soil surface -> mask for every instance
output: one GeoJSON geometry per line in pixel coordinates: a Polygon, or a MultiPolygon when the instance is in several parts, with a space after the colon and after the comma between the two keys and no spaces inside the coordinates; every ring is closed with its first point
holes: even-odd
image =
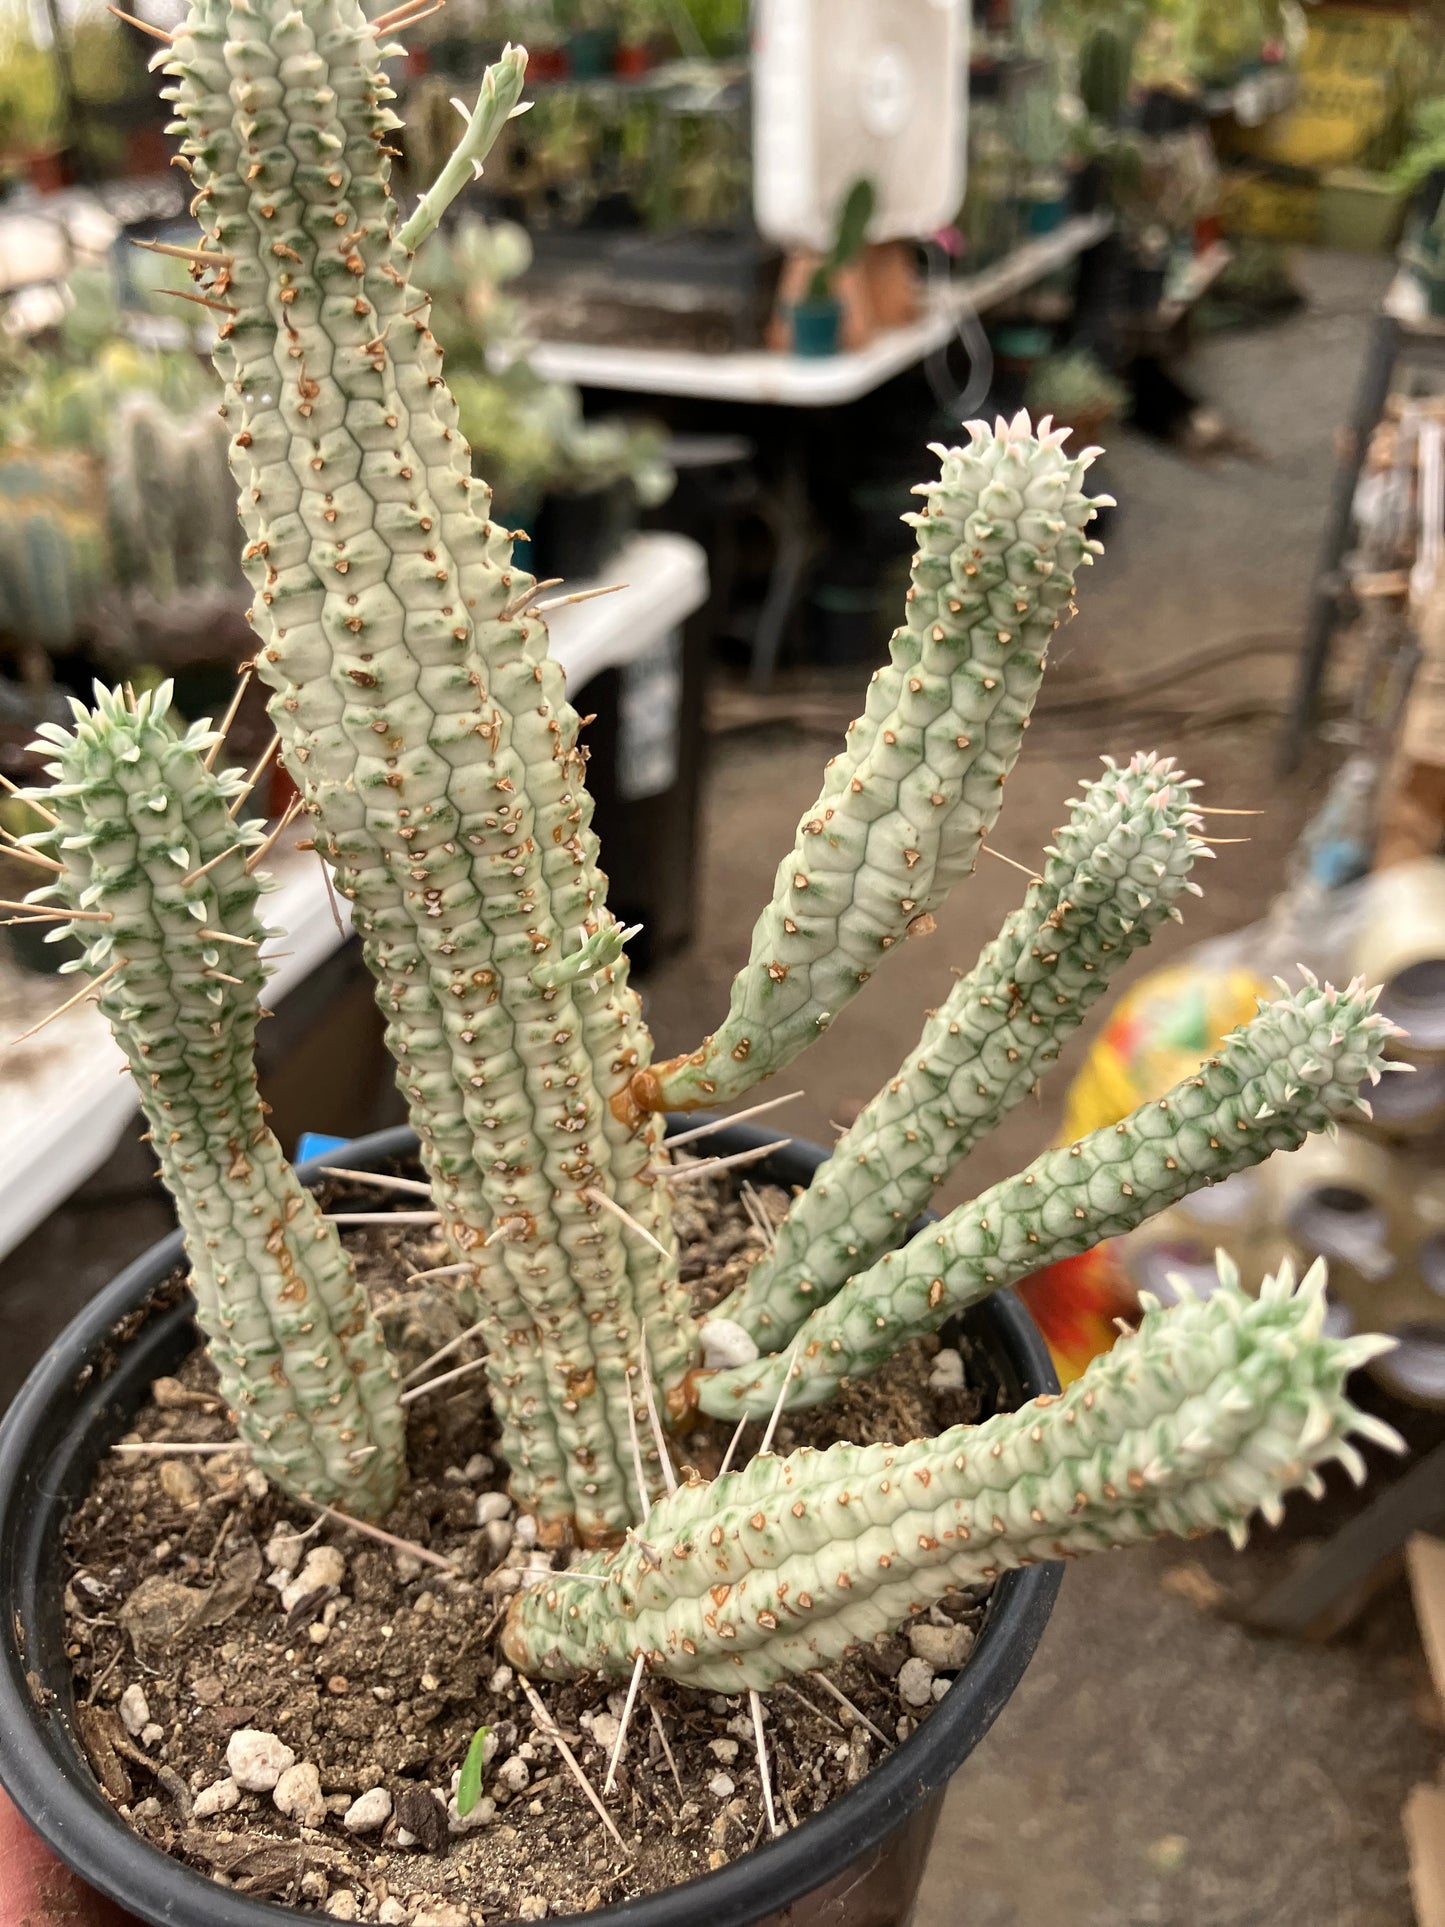
{"type": "MultiPolygon", "coordinates": [[[[626,1704],[617,1682],[536,1683],[536,1703],[497,1649],[500,1623],[525,1573],[568,1558],[538,1548],[533,1522],[514,1514],[480,1372],[409,1405],[410,1487],[384,1526],[415,1550],[389,1546],[281,1497],[240,1452],[117,1454],[105,1460],[67,1535],[67,1632],[85,1746],[105,1795],[150,1842],[234,1888],[340,1918],[440,1927],[581,1913],[715,1869],[759,1842],[768,1824],[749,1700],[644,1680],[602,1818],[566,1761],[564,1746],[600,1794],[626,1704]],[[482,1797],[465,1817],[454,1799],[459,1770],[478,1729],[485,1728],[482,1797]]],[[[971,1650],[990,1588],[956,1592],[909,1627],[830,1671],[770,1695],[761,1705],[777,1823],[791,1827],[849,1788],[930,1712],[971,1650]]],[[[782,1423],[778,1446],[911,1438],[978,1417],[982,1402],[935,1339],[912,1344],[888,1369],[825,1410],[782,1423]]],[[[464,1331],[464,1314],[447,1284],[407,1278],[446,1259],[425,1229],[348,1228],[347,1239],[405,1374],[464,1331]]],[[[677,1187],[684,1270],[701,1308],[731,1290],[763,1251],[763,1222],[781,1220],[788,1198],[776,1186],[750,1187],[747,1206],[722,1177],[677,1187]]],[[[174,1378],[159,1380],[128,1441],[217,1445],[235,1436],[208,1357],[198,1348],[174,1378]]],[[[715,1474],[731,1434],[704,1422],[677,1449],[687,1461],[715,1474]]],[[[337,1183],[327,1195],[346,1208],[377,1209],[377,1192],[337,1183]]],[[[435,1366],[437,1377],[476,1355],[474,1342],[435,1366]]]]}

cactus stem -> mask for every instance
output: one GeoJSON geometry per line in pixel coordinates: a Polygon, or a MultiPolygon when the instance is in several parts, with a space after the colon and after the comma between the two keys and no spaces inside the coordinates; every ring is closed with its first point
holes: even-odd
{"type": "Polygon", "coordinates": [[[785,1138],[724,1157],[701,1160],[680,1166],[674,1165],[656,1167],[656,1175],[669,1182],[685,1182],[701,1176],[711,1176],[722,1170],[757,1161],[792,1143],[792,1138],[785,1138]]]}
{"type": "Polygon", "coordinates": [[[641,1679],[646,1663],[646,1653],[640,1651],[637,1656],[628,1689],[617,1737],[615,1741],[602,1791],[605,1799],[611,1792],[615,1775],[623,1753],[641,1679]]]}
{"type": "Polygon", "coordinates": [[[240,707],[255,671],[253,663],[248,662],[241,670],[236,689],[203,761],[204,770],[211,770],[239,711],[240,707]]]}
{"type": "Polygon", "coordinates": [[[272,738],[252,769],[246,777],[244,786],[229,807],[228,813],[234,820],[279,748],[281,737],[278,731],[272,738]]]}
{"type": "Polygon", "coordinates": [[[24,801],[39,816],[53,826],[58,826],[59,819],[9,778],[0,773],[0,787],[24,801]]]}
{"type": "Polygon", "coordinates": [[[173,44],[174,37],[172,33],[161,29],[111,4],[107,10],[117,18],[167,45],[173,44]]]}
{"type": "Polygon", "coordinates": [[[700,1125],[668,1138],[667,1149],[675,1150],[744,1121],[761,1115],[804,1096],[805,1092],[800,1090],[767,1100],[742,1110],[700,1125]]]}
{"type": "Polygon", "coordinates": [[[481,1369],[489,1362],[485,1356],[469,1361],[442,1374],[410,1388],[400,1393],[399,1402],[403,1407],[440,1388],[481,1369]]]}
{"type": "Polygon", "coordinates": [[[599,1188],[589,1188],[581,1193],[585,1202],[601,1207],[623,1222],[638,1236],[671,1263],[671,1255],[663,1244],[619,1203],[599,1188]]]}
{"type": "Polygon", "coordinates": [[[58,1018],[86,999],[98,988],[122,968],[127,960],[119,957],[98,975],[88,980],[79,991],[34,1025],[9,1041],[12,1047],[34,1036],[58,1018]]]}

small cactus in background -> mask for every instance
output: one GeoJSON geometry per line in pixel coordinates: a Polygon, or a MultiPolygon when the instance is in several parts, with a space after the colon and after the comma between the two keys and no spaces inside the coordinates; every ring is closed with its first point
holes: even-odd
{"type": "MultiPolygon", "coordinates": [[[[779,874],[723,1025],[698,1051],[656,1069],[599,866],[577,732],[531,578],[517,567],[457,427],[415,250],[518,101],[525,58],[514,49],[489,73],[454,165],[403,226],[388,193],[386,58],[355,0],[194,0],[164,53],[202,228],[194,274],[221,317],[217,348],[263,675],[288,766],[360,931],[442,1224],[475,1289],[513,1494],[548,1534],[612,1546],[518,1599],[506,1635],[515,1661],[542,1672],[657,1670],[730,1691],[820,1664],[954,1586],[1019,1563],[1221,1523],[1236,1531],[1369,1426],[1345,1402],[1342,1379],[1364,1348],[1322,1337],[1318,1277],[1247,1302],[1227,1274],[1209,1303],[1148,1312],[1142,1332],[1065,1395],[931,1441],[775,1457],[669,1495],[664,1423],[817,1401],[978,1297],[1326,1124],[1379,1072],[1389,1030],[1364,992],[1306,988],[1268,1007],[1161,1104],[1044,1158],[895,1250],[902,1226],[970,1146],[1031,1086],[1115,967],[1175,906],[1197,845],[1187,782],[1147,756],[1089,788],[1029,896],[793,1209],[774,1256],[717,1319],[695,1320],[680,1281],[661,1158],[660,1108],[736,1095],[799,1055],[966,873],[994,821],[1077,569],[1093,552],[1085,468],[1046,423],[974,424],[923,492],[906,621],[779,874]],[[708,1343],[729,1325],[743,1362],[721,1371],[708,1343]]],[[[132,725],[112,701],[62,744],[61,825],[28,841],[65,865],[60,895],[79,912],[99,899],[65,894],[117,839],[124,887],[90,967],[116,973],[102,996],[118,1027],[151,1023],[150,981],[225,1011],[204,952],[135,950],[120,925],[159,885],[191,889],[218,803],[194,773],[174,793],[109,749],[132,725]],[[136,810],[166,813],[143,876],[135,872],[136,810]],[[146,994],[121,989],[141,958],[146,994]]],[[[375,1349],[351,1315],[309,1359],[339,1399],[377,1386],[371,1457],[330,1459],[362,1496],[393,1435],[375,1349]]],[[[238,895],[201,916],[248,915],[243,857],[219,847],[215,870],[238,895]]],[[[300,1193],[270,1153],[259,1181],[274,1210],[300,1193]]],[[[198,1221],[193,1171],[167,1166],[185,1222],[198,1221]]],[[[212,1051],[211,1032],[174,1027],[181,1057],[212,1051]]]]}
{"type": "Polygon", "coordinates": [[[116,575],[122,587],[145,590],[159,603],[168,603],[185,591],[234,585],[239,593],[244,589],[236,557],[236,506],[227,466],[229,438],[212,405],[186,418],[177,417],[156,395],[138,389],[124,398],[114,413],[108,442],[106,476],[116,575]]]}
{"type": "Polygon", "coordinates": [[[56,451],[9,454],[0,460],[0,634],[21,650],[58,654],[73,648],[86,632],[104,586],[108,568],[107,540],[95,466],[83,455],[56,451]]]}

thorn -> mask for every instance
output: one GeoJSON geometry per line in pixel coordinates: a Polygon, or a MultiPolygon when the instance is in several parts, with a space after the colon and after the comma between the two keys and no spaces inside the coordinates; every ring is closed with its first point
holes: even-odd
{"type": "Polygon", "coordinates": [[[1232,845],[1248,844],[1255,840],[1248,837],[1228,838],[1212,837],[1212,846],[1216,848],[1232,845]]]}
{"type": "Polygon", "coordinates": [[[629,1378],[626,1407],[629,1437],[634,1471],[640,1502],[640,1516],[644,1521],[651,1511],[652,1502],[648,1492],[633,1401],[631,1393],[629,1378]]]}
{"type": "Polygon", "coordinates": [[[729,1470],[745,1430],[751,1420],[745,1415],[739,1422],[733,1434],[717,1475],[717,1480],[721,1479],[729,1470]]]}
{"type": "Polygon", "coordinates": [[[569,1771],[574,1777],[620,1849],[625,1853],[625,1844],[612,1818],[550,1716],[529,1680],[519,1673],[518,1680],[529,1703],[539,1728],[557,1749],[569,1771]]]}
{"type": "Polygon", "coordinates": [[[403,0],[403,3],[378,16],[369,23],[369,32],[376,34],[410,24],[407,17],[423,7],[430,11],[438,9],[445,0],[403,0]]]}
{"type": "Polygon", "coordinates": [[[781,1417],[790,1383],[795,1373],[797,1355],[803,1341],[804,1332],[800,1330],[789,1353],[780,1390],[778,1396],[756,1456],[760,1457],[770,1453],[774,1435],[781,1417]]]}
{"type": "Polygon", "coordinates": [[[527,608],[537,596],[549,588],[561,586],[564,578],[552,578],[534,583],[533,587],[515,601],[506,603],[496,616],[497,621],[510,621],[527,608]]]}
{"type": "Polygon", "coordinates": [[[211,770],[235,719],[254,672],[254,664],[248,662],[242,670],[237,687],[217,732],[217,738],[207,753],[203,766],[207,771],[211,770]]]}
{"type": "Polygon", "coordinates": [[[89,910],[47,909],[40,904],[19,900],[0,899],[0,908],[24,912],[47,919],[61,918],[82,921],[109,923],[114,921],[114,913],[89,910]]]}
{"type": "Polygon", "coordinates": [[[420,1212],[403,1211],[391,1213],[382,1212],[370,1213],[324,1213],[328,1222],[341,1225],[366,1224],[401,1225],[409,1224],[426,1225],[436,1225],[442,1222],[440,1213],[434,1212],[420,1212]]]}
{"type": "Polygon", "coordinates": [[[1043,879],[1034,871],[1027,866],[1005,855],[1000,851],[989,845],[983,843],[980,847],[981,852],[992,856],[1029,877],[1033,883],[1040,883],[1043,879]]]}
{"type": "Polygon", "coordinates": [[[173,289],[160,289],[155,292],[175,298],[179,298],[219,313],[234,316],[241,312],[235,306],[215,301],[198,293],[173,289]]]}
{"type": "Polygon", "coordinates": [[[605,1799],[611,1792],[617,1768],[622,1756],[638,1689],[645,1666],[646,1657],[645,1652],[639,1651],[636,1658],[619,1726],[602,1791],[605,1799]]]}
{"type": "MultiPolygon", "coordinates": [[[[405,1375],[401,1382],[404,1387],[411,1385],[420,1379],[439,1362],[452,1355],[473,1337],[481,1332],[488,1321],[483,1318],[439,1349],[405,1375]]],[[[458,1266],[445,1269],[457,1271],[470,1270],[470,1266],[458,1266]]],[[[413,1275],[424,1278],[435,1274],[430,1272],[413,1275]]]]}
{"type": "Polygon", "coordinates": [[[429,1185],[422,1181],[402,1178],[384,1174],[360,1171],[326,1164],[320,1168],[330,1175],[430,1199],[432,1194],[429,1185]]]}
{"type": "Polygon", "coordinates": [[[717,1158],[699,1160],[681,1165],[667,1165],[656,1169],[656,1175],[667,1181],[685,1182],[699,1176],[711,1176],[722,1170],[757,1161],[793,1142],[792,1138],[785,1138],[748,1150],[717,1158]]]}
{"type": "Polygon", "coordinates": [[[771,1776],[767,1754],[761,1699],[756,1689],[749,1689],[749,1704],[754,1730],[758,1765],[766,1817],[771,1837],[777,1838],[781,1830],[777,1822],[771,1776]]]}
{"type": "Polygon", "coordinates": [[[803,1097],[805,1092],[801,1090],[771,1099],[667,1138],[665,1148],[671,1151],[730,1127],[736,1123],[755,1117],[803,1097]]]}
{"type": "Polygon", "coordinates": [[[262,843],[254,848],[246,861],[245,868],[247,875],[251,875],[291,824],[304,805],[298,795],[291,803],[275,828],[262,843]]]}
{"type": "Polygon", "coordinates": [[[133,240],[131,245],[149,252],[200,264],[227,267],[234,265],[235,257],[229,254],[208,252],[199,248],[194,248],[151,240],[133,240]]]}
{"type": "Polygon", "coordinates": [[[237,843],[222,851],[202,865],[186,874],[181,880],[181,887],[186,888],[213,869],[228,856],[239,853],[244,855],[247,845],[237,843]]]}
{"type": "Polygon", "coordinates": [[[669,1262],[673,1262],[673,1254],[649,1231],[618,1203],[599,1188],[591,1188],[580,1193],[584,1201],[598,1205],[618,1218],[669,1262]]]}
{"type": "Polygon", "coordinates": [[[810,1676],[844,1707],[849,1711],[858,1722],[869,1731],[887,1748],[891,1748],[894,1743],[830,1680],[821,1673],[815,1673],[810,1676]]]}
{"type": "Polygon", "coordinates": [[[566,596],[552,599],[535,605],[535,613],[543,615],[555,609],[577,603],[584,602],[624,590],[631,585],[624,583],[617,583],[587,590],[575,592],[566,596]]]}
{"type": "Polygon", "coordinates": [[[1261,817],[1267,813],[1263,810],[1231,809],[1214,807],[1208,808],[1195,804],[1190,805],[1193,813],[1203,816],[1211,815],[1245,817],[1261,817]]]}
{"type": "Polygon", "coordinates": [[[174,35],[170,32],[158,28],[122,10],[114,5],[108,5],[107,10],[115,17],[167,45],[174,45],[174,35]]]}
{"type": "Polygon", "coordinates": [[[64,874],[64,865],[28,847],[10,831],[0,825],[0,838],[10,847],[10,852],[17,860],[28,861],[60,875],[64,874]]]}
{"type": "Polygon", "coordinates": [[[279,730],[273,737],[253,768],[246,777],[244,786],[232,802],[228,809],[228,814],[234,821],[238,812],[255,787],[266,767],[278,750],[281,740],[279,730]]]}
{"type": "Polygon", "coordinates": [[[674,1494],[677,1489],[677,1480],[656,1403],[645,1335],[643,1334],[639,1347],[639,1357],[644,1396],[668,1495],[674,1494]]]}
{"type": "Polygon", "coordinates": [[[222,982],[237,986],[244,987],[244,980],[220,971],[214,968],[209,968],[202,971],[201,975],[208,980],[222,982]]]}
{"type": "Polygon", "coordinates": [[[449,1573],[455,1573],[458,1569],[452,1561],[412,1541],[404,1539],[304,1495],[298,1495],[301,1501],[332,1521],[399,1550],[409,1552],[421,1560],[449,1573]]]}
{"type": "Polygon", "coordinates": [[[649,1709],[662,1749],[675,1783],[680,1799],[684,1797],[682,1785],[674,1757],[666,1735],[661,1717],[655,1704],[649,1701],[649,1709]]]}
{"type": "Polygon", "coordinates": [[[58,827],[60,820],[18,785],[0,773],[0,785],[7,791],[21,800],[33,811],[54,827],[58,827]]]}
{"type": "Polygon", "coordinates": [[[110,1448],[113,1453],[135,1456],[206,1455],[234,1452],[250,1453],[251,1448],[246,1442],[239,1440],[219,1442],[188,1442],[159,1440],[161,1441],[125,1441],[115,1444],[110,1448]]]}
{"type": "Polygon", "coordinates": [[[345,940],[347,933],[337,897],[330,868],[321,852],[318,848],[316,853],[320,862],[332,918],[339,935],[345,940]]]}
{"type": "Polygon", "coordinates": [[[33,1036],[88,997],[91,993],[123,967],[127,960],[118,958],[97,976],[88,980],[79,991],[37,1023],[10,1041],[11,1045],[17,1045],[33,1036]]]}
{"type": "Polygon", "coordinates": [[[400,1393],[399,1404],[405,1406],[441,1387],[478,1371],[488,1362],[488,1355],[484,1355],[400,1393]]]}
{"type": "MultiPolygon", "coordinates": [[[[476,1269],[469,1263],[455,1263],[419,1271],[408,1274],[405,1280],[407,1285],[436,1278],[463,1275],[476,1269]]],[[[454,1347],[461,1340],[455,1340],[451,1342],[454,1347]]]]}

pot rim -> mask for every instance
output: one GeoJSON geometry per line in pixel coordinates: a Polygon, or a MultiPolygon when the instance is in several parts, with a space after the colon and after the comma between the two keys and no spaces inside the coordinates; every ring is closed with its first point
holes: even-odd
{"type": "MultiPolygon", "coordinates": [[[[714,1871],[588,1915],[600,1927],[675,1927],[684,1919],[701,1918],[711,1927],[746,1927],[805,1896],[883,1841],[928,1794],[944,1786],[987,1732],[1020,1680],[1041,1638],[1062,1581],[1063,1565],[1052,1562],[1002,1574],[968,1664],[928,1718],[857,1785],[797,1827],[714,1871]]],[[[282,1905],[233,1892],[156,1848],[132,1830],[101,1796],[60,1695],[44,1681],[28,1682],[26,1626],[12,1609],[0,1621],[0,1781],[32,1828],[91,1885],[153,1927],[205,1921],[208,1927],[272,1927],[312,1916],[282,1905]]],[[[47,1442],[43,1465],[33,1465],[35,1437],[45,1438],[56,1407],[77,1403],[85,1386],[96,1422],[106,1409],[100,1386],[86,1387],[89,1360],[185,1258],[179,1230],[130,1263],[66,1328],[35,1367],[0,1425],[0,1581],[9,1600],[26,1515],[58,1505],[58,1488],[38,1476],[60,1455],[56,1441],[47,1442]]],[[[1042,1336],[1015,1294],[1004,1290],[972,1308],[997,1359],[1001,1353],[1026,1398],[1058,1387],[1042,1336]]],[[[350,1141],[344,1155],[352,1168],[415,1152],[416,1134],[403,1126],[350,1141]]],[[[797,1139],[778,1162],[808,1171],[828,1154],[797,1139]]],[[[304,1182],[320,1179],[335,1151],[297,1167],[304,1182]]],[[[769,1140],[758,1126],[737,1125],[731,1135],[745,1147],[769,1140]]]]}

